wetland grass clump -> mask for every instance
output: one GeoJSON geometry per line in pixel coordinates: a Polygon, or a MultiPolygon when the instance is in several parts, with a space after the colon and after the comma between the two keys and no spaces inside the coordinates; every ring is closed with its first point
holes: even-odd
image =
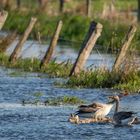
{"type": "Polygon", "coordinates": [[[43,101],[42,97],[43,95],[43,93],[39,92],[37,92],[33,94],[33,98],[35,99],[29,100],[22,100],[22,104],[23,106],[31,104],[29,105],[37,105],[52,106],[67,105],[74,105],[81,104],[85,103],[85,101],[75,96],[70,96],[64,95],[66,96],[57,97],[47,98],[47,99],[43,101]]]}
{"type": "Polygon", "coordinates": [[[27,73],[20,71],[14,71],[8,74],[10,77],[24,77],[28,74],[27,73]]]}
{"type": "Polygon", "coordinates": [[[96,69],[96,70],[85,72],[81,72],[79,75],[70,77],[70,78],[66,84],[66,87],[72,87],[95,88],[112,88],[124,90],[129,90],[131,92],[139,92],[140,90],[140,72],[138,71],[132,71],[128,73],[127,73],[120,71],[119,72],[111,71],[104,69],[96,69]]]}
{"type": "Polygon", "coordinates": [[[72,63],[68,61],[60,63],[56,63],[55,61],[51,61],[48,65],[43,67],[41,70],[41,72],[47,73],[49,77],[60,77],[67,78],[69,75],[70,71],[72,67],[72,63]]]}
{"type": "Polygon", "coordinates": [[[122,78],[120,83],[114,86],[114,88],[118,89],[127,90],[131,92],[140,92],[140,71],[134,72],[136,71],[133,71],[125,75],[123,75],[123,78],[122,78]]]}
{"type": "Polygon", "coordinates": [[[111,72],[109,70],[102,68],[104,69],[99,69],[101,68],[90,71],[84,71],[79,74],[80,75],[75,76],[71,76],[67,83],[67,86],[72,87],[78,87],[95,88],[107,88],[105,87],[111,88],[112,86],[112,84],[117,84],[119,82],[121,75],[121,73],[111,72]]]}
{"type": "MultiPolygon", "coordinates": [[[[68,81],[69,82],[65,82],[63,86],[68,87],[75,88],[73,87],[84,88],[112,88],[124,90],[126,89],[130,91],[131,92],[139,92],[140,90],[140,71],[136,71],[134,68],[130,70],[127,69],[124,73],[124,71],[114,72],[116,71],[109,71],[108,69],[104,68],[98,68],[98,69],[83,71],[79,74],[76,76],[71,76],[68,81]]],[[[0,53],[0,65],[10,68],[14,68],[19,69],[23,72],[38,72],[45,73],[49,76],[47,77],[60,77],[67,78],[69,75],[70,71],[72,67],[72,63],[70,62],[63,62],[58,64],[55,60],[50,62],[49,64],[41,69],[40,68],[40,61],[37,59],[18,59],[15,63],[11,63],[7,60],[9,60],[9,57],[2,53],[0,53]]],[[[20,75],[15,73],[11,75],[13,76],[20,75]]]]}
{"type": "Polygon", "coordinates": [[[9,62],[9,57],[3,53],[0,53],[0,65],[3,66],[10,68],[14,68],[19,69],[26,72],[39,72],[48,74],[49,77],[68,77],[69,74],[72,67],[72,66],[71,62],[67,62],[66,60],[66,62],[58,63],[54,60],[53,60],[46,66],[41,69],[40,68],[40,60],[36,58],[32,58],[20,59],[22,58],[18,59],[15,63],[9,62]]]}
{"type": "Polygon", "coordinates": [[[61,96],[63,97],[51,98],[53,99],[48,99],[44,102],[46,106],[47,105],[74,105],[81,104],[85,103],[85,101],[75,96],[61,96]]]}

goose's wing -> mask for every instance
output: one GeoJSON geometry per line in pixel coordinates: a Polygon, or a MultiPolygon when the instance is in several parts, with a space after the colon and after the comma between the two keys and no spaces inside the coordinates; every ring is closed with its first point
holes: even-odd
{"type": "Polygon", "coordinates": [[[133,114],[137,114],[136,113],[129,111],[131,112],[127,112],[121,111],[122,112],[117,112],[114,116],[113,118],[116,120],[120,121],[123,120],[127,119],[131,117],[132,117],[133,114]]]}
{"type": "Polygon", "coordinates": [[[78,114],[87,113],[95,113],[98,109],[99,108],[87,107],[83,107],[81,108],[77,111],[76,112],[75,114],[78,115],[78,114]]]}
{"type": "Polygon", "coordinates": [[[89,105],[81,105],[77,108],[79,108],[78,112],[77,110],[75,114],[88,113],[94,113],[98,110],[104,107],[104,104],[100,103],[93,103],[89,105]]]}
{"type": "Polygon", "coordinates": [[[99,108],[103,108],[106,104],[95,102],[94,103],[87,105],[82,105],[78,106],[79,109],[84,108],[91,107],[92,108],[96,108],[94,109],[99,108]]]}
{"type": "Polygon", "coordinates": [[[88,105],[82,105],[78,106],[79,110],[81,108],[88,107],[88,105]]]}
{"type": "Polygon", "coordinates": [[[101,103],[97,102],[95,102],[93,103],[87,106],[91,107],[98,108],[103,108],[106,104],[101,103]]]}

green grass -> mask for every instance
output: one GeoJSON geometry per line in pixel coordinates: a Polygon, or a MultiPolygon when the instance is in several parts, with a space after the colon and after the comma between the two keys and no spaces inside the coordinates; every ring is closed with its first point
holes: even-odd
{"type": "Polygon", "coordinates": [[[38,21],[30,36],[30,38],[36,38],[38,31],[41,33],[41,37],[44,38],[48,37],[52,37],[52,36],[54,32],[58,21],[61,20],[63,21],[63,25],[62,30],[60,37],[66,40],[70,40],[78,42],[79,41],[83,40],[88,28],[91,20],[86,17],[78,16],[71,16],[66,14],[62,16],[57,16],[51,17],[43,14],[39,14],[31,12],[24,13],[22,12],[12,11],[11,13],[10,11],[8,18],[5,23],[4,30],[12,31],[13,30],[18,30],[18,33],[21,34],[24,32],[29,22],[31,17],[33,16],[37,17],[38,21]],[[84,25],[83,23],[84,21],[84,25]]]}
{"type": "MultiPolygon", "coordinates": [[[[10,31],[17,30],[19,34],[23,34],[32,16],[37,16],[38,20],[30,36],[31,39],[37,39],[37,35],[39,31],[40,32],[42,40],[45,39],[46,42],[47,38],[49,38],[50,39],[53,35],[58,21],[61,20],[63,21],[63,25],[62,30],[60,35],[60,39],[64,40],[68,40],[74,42],[79,42],[79,46],[75,45],[74,47],[76,47],[80,48],[81,44],[85,37],[87,32],[90,25],[91,19],[87,17],[83,16],[75,15],[65,14],[58,16],[52,16],[52,17],[42,14],[38,14],[35,12],[23,12],[13,11],[11,12],[10,12],[7,20],[4,27],[4,30],[10,31]]],[[[96,22],[100,22],[103,26],[103,30],[101,35],[97,42],[99,45],[103,46],[104,50],[113,52],[119,49],[120,49],[123,40],[128,30],[130,25],[129,24],[121,23],[115,23],[112,21],[105,20],[97,18],[93,18],[96,22]]],[[[131,42],[133,48],[137,48],[137,50],[140,50],[139,48],[140,40],[140,26],[137,26],[138,29],[135,37],[132,43],[131,42]]]]}
{"type": "Polygon", "coordinates": [[[8,75],[12,77],[20,77],[23,76],[21,77],[26,76],[26,73],[21,71],[20,71],[15,71],[8,74],[8,75]]]}
{"type": "Polygon", "coordinates": [[[72,66],[73,65],[69,62],[64,62],[59,64],[54,61],[52,61],[46,66],[48,67],[42,67],[44,68],[40,69],[40,61],[37,59],[18,59],[15,63],[11,63],[8,61],[9,57],[2,53],[0,53],[0,65],[8,67],[8,68],[12,68],[19,69],[26,72],[39,72],[48,74],[49,77],[68,77],[69,74],[72,66]]]}
{"type": "Polygon", "coordinates": [[[114,86],[114,88],[121,89],[125,90],[126,89],[132,92],[140,92],[140,72],[132,72],[128,74],[127,75],[122,77],[122,79],[120,83],[114,86]]]}
{"type": "Polygon", "coordinates": [[[85,103],[85,101],[75,96],[61,96],[63,97],[51,98],[53,99],[48,99],[45,101],[45,105],[72,105],[81,104],[85,103]]]}
{"type": "MultiPolygon", "coordinates": [[[[84,10],[84,2],[79,3],[79,0],[72,1],[71,3],[66,3],[65,10],[70,10],[70,12],[66,12],[63,14],[50,14],[43,12],[38,11],[37,6],[34,2],[33,6],[31,0],[30,2],[26,0],[27,1],[23,1],[23,5],[24,9],[27,6],[26,10],[23,12],[21,9],[20,11],[14,10],[9,12],[9,15],[4,27],[4,30],[11,31],[17,29],[19,34],[23,34],[28,24],[31,17],[33,16],[37,17],[38,20],[30,36],[30,38],[36,39],[38,31],[41,33],[41,37],[46,39],[46,37],[52,37],[53,34],[58,21],[62,20],[64,24],[63,25],[60,37],[65,40],[70,40],[76,42],[82,42],[88,30],[90,23],[93,19],[97,22],[103,23],[103,29],[101,37],[98,39],[97,44],[103,46],[106,51],[114,52],[119,50],[130,25],[128,24],[131,22],[118,22],[110,20],[101,19],[96,15],[103,10],[103,6],[105,2],[104,0],[98,0],[92,1],[92,6],[93,12],[96,16],[93,18],[89,18],[82,14],[76,13],[74,9],[79,10],[84,10]],[[27,8],[31,6],[32,4],[33,8],[27,9],[27,8]]],[[[83,72],[77,77],[71,77],[66,86],[73,87],[77,87],[100,88],[112,88],[127,89],[134,91],[139,91],[139,73],[135,73],[135,75],[131,74],[126,76],[123,72],[115,73],[117,72],[111,72],[107,70],[102,70],[98,69],[98,70],[83,72]]],[[[48,66],[43,68],[40,70],[39,66],[40,64],[39,60],[35,59],[26,59],[24,60],[20,59],[14,64],[9,63],[8,57],[3,54],[0,54],[0,64],[12,68],[19,68],[25,71],[36,72],[43,72],[47,74],[52,77],[68,77],[73,64],[67,64],[66,62],[58,65],[55,61],[51,61],[48,66]]],[[[129,9],[133,10],[137,8],[137,0],[116,0],[116,8],[123,11],[129,9]]],[[[136,50],[140,51],[140,46],[139,48],[140,40],[140,26],[138,25],[136,34],[131,44],[130,48],[136,49],[136,50]]],[[[52,2],[47,6],[53,7],[54,13],[58,11],[58,3],[52,2]]]]}
{"type": "MultiPolygon", "coordinates": [[[[72,0],[69,2],[65,3],[64,10],[67,12],[73,13],[84,12],[85,10],[86,0],[80,0],[80,3],[79,0],[72,0]]],[[[117,9],[122,10],[127,10],[128,8],[135,9],[137,8],[137,0],[116,0],[115,5],[117,9]]],[[[104,4],[107,3],[107,4],[111,2],[113,0],[91,0],[92,13],[98,14],[96,13],[102,12],[104,4]]],[[[24,8],[28,8],[28,10],[33,11],[33,10],[37,10],[39,8],[38,1],[36,0],[23,0],[25,1],[21,1],[21,7],[24,8]]],[[[55,13],[59,11],[59,1],[50,0],[49,2],[48,0],[47,11],[53,11],[53,13],[55,13]]],[[[14,6],[16,3],[16,1],[11,1],[11,6],[14,6]]]]}
{"type": "MultiPolygon", "coordinates": [[[[75,76],[71,76],[68,81],[68,82],[61,83],[61,86],[66,87],[77,88],[108,88],[123,89],[121,90],[126,89],[132,92],[139,92],[140,90],[140,72],[135,70],[134,66],[132,70],[128,71],[128,68],[126,72],[121,71],[117,72],[113,71],[112,72],[104,68],[101,68],[92,70],[82,71],[79,75],[75,76]]],[[[46,66],[48,67],[44,67],[41,69],[39,68],[40,64],[40,61],[37,59],[24,59],[26,60],[21,59],[17,60],[17,62],[13,64],[8,61],[8,56],[3,55],[5,54],[0,54],[0,64],[9,68],[14,68],[19,69],[23,72],[27,71],[30,72],[36,72],[45,73],[49,76],[47,77],[55,77],[68,78],[70,71],[72,67],[72,64],[68,62],[64,62],[59,64],[54,61],[52,61],[46,66]]],[[[20,73],[13,73],[12,76],[16,76],[20,73]]],[[[34,96],[41,96],[39,95],[38,94],[34,96]]]]}
{"type": "Polygon", "coordinates": [[[43,102],[41,98],[43,94],[40,92],[36,92],[38,93],[34,93],[34,99],[30,100],[24,100],[22,101],[22,105],[30,105],[28,104],[33,105],[37,105],[52,106],[67,105],[74,105],[81,104],[85,103],[85,101],[75,96],[64,96],[58,97],[54,98],[56,97],[50,98],[48,98],[45,100],[43,102]]]}
{"type": "MultiPolygon", "coordinates": [[[[45,39],[46,42],[47,38],[51,38],[52,37],[56,27],[58,21],[61,20],[63,21],[63,25],[60,37],[61,40],[68,40],[74,42],[80,42],[79,46],[75,45],[74,47],[80,47],[80,45],[84,39],[89,27],[91,21],[93,20],[102,24],[103,24],[103,29],[101,37],[98,40],[97,44],[103,46],[106,51],[108,50],[113,52],[117,50],[121,47],[122,40],[124,39],[125,34],[128,30],[130,22],[126,22],[119,20],[119,24],[117,21],[107,20],[100,19],[100,16],[96,16],[103,10],[103,6],[106,1],[102,0],[97,0],[91,2],[93,11],[91,12],[96,14],[91,18],[89,18],[82,14],[77,14],[74,9],[81,6],[82,10],[84,10],[85,2],[85,0],[84,0],[79,3],[79,0],[72,1],[68,3],[65,4],[65,10],[71,9],[70,10],[70,12],[66,12],[63,14],[58,14],[59,2],[50,1],[48,5],[48,11],[53,9],[54,13],[57,12],[57,14],[48,14],[48,12],[39,12],[38,10],[37,3],[32,0],[30,1],[24,0],[22,4],[21,10],[14,10],[9,11],[9,15],[4,27],[4,30],[10,31],[17,30],[19,34],[23,34],[29,22],[31,17],[33,16],[37,17],[38,20],[30,36],[30,38],[35,39],[37,39],[37,35],[39,31],[40,32],[42,40],[45,39]],[[25,6],[27,10],[22,10],[25,6]],[[33,8],[30,7],[33,6],[33,8]]],[[[117,0],[115,6],[116,4],[117,9],[123,10],[127,10],[128,8],[132,9],[132,10],[137,8],[137,0],[117,0]]],[[[136,34],[136,36],[133,42],[132,43],[132,47],[136,47],[139,51],[140,37],[140,27],[138,24],[138,30],[136,34]]],[[[112,0],[108,0],[108,2],[106,3],[108,3],[112,0]]]]}
{"type": "Polygon", "coordinates": [[[74,76],[70,77],[70,78],[66,84],[66,87],[72,87],[89,88],[111,88],[125,90],[127,89],[128,90],[131,92],[139,92],[140,88],[140,73],[138,70],[137,72],[133,71],[130,72],[126,74],[125,72],[116,72],[112,71],[112,72],[108,70],[104,69],[98,69],[91,71],[81,72],[78,76],[74,76]]]}
{"type": "Polygon", "coordinates": [[[113,84],[114,85],[118,83],[119,83],[120,78],[121,74],[121,73],[110,72],[109,70],[103,69],[98,69],[91,71],[81,72],[78,76],[74,76],[70,77],[69,81],[67,82],[67,86],[70,87],[78,87],[95,88],[108,88],[106,87],[111,88],[113,84]]]}

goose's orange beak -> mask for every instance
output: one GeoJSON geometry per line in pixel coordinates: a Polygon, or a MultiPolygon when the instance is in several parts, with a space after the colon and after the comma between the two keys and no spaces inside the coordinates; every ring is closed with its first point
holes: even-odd
{"type": "Polygon", "coordinates": [[[129,95],[130,94],[126,91],[123,91],[121,92],[120,92],[119,96],[118,94],[119,98],[121,98],[129,95]]]}

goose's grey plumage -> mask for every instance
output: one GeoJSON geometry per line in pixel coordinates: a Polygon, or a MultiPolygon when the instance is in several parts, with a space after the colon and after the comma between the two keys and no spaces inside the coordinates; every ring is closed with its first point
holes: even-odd
{"type": "Polygon", "coordinates": [[[79,110],[75,112],[75,115],[79,115],[81,117],[88,117],[88,118],[93,116],[93,115],[99,108],[103,107],[103,104],[101,103],[93,103],[89,105],[81,105],[77,108],[79,108],[79,110]]]}
{"type": "MultiPolygon", "coordinates": [[[[78,115],[82,117],[92,117],[96,119],[101,119],[108,115],[112,108],[115,102],[115,99],[113,100],[112,101],[105,104],[105,103],[94,102],[94,103],[87,105],[81,105],[77,108],[79,108],[79,110],[75,112],[75,115],[78,115]]],[[[123,96],[127,96],[123,94],[118,95],[119,98],[122,98],[123,96]]]]}
{"type": "Polygon", "coordinates": [[[113,100],[113,102],[109,102],[105,104],[104,103],[100,103],[96,102],[89,105],[83,105],[79,106],[79,110],[77,111],[76,111],[75,115],[78,115],[82,117],[92,117],[96,119],[101,119],[105,117],[110,111],[113,106],[114,102],[113,100]]]}
{"type": "Polygon", "coordinates": [[[111,96],[113,97],[109,97],[115,100],[116,101],[116,105],[113,117],[113,122],[114,120],[115,125],[120,125],[123,123],[121,122],[127,119],[129,119],[127,123],[129,125],[131,125],[135,119],[134,120],[135,116],[132,115],[137,114],[131,111],[119,111],[119,97],[117,96],[111,96]]]}

